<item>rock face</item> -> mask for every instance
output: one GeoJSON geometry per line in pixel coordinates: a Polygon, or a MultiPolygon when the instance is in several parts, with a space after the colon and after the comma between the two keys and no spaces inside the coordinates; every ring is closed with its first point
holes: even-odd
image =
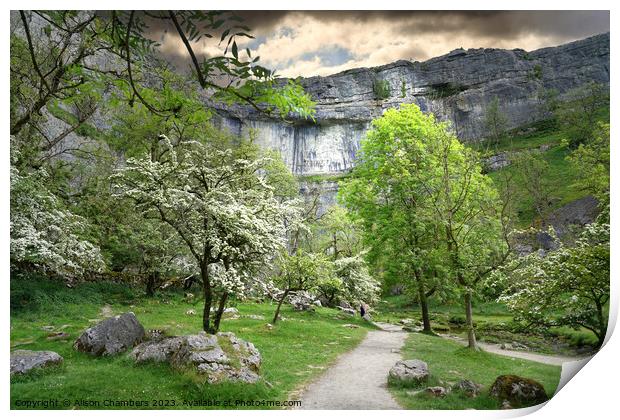
{"type": "Polygon", "coordinates": [[[420,360],[413,359],[413,360],[398,361],[389,371],[388,380],[389,383],[395,383],[407,385],[415,385],[424,382],[428,379],[429,373],[428,367],[426,363],[420,360]]]}
{"type": "Polygon", "coordinates": [[[548,397],[542,385],[534,380],[513,375],[502,375],[497,378],[490,389],[490,395],[503,401],[507,401],[512,405],[525,405],[529,406],[539,404],[548,400],[548,397]]]}
{"type": "Polygon", "coordinates": [[[539,120],[537,92],[541,89],[557,89],[561,95],[590,81],[609,84],[609,33],[558,46],[529,52],[522,50],[481,49],[455,50],[445,55],[422,62],[398,61],[381,67],[352,69],[330,76],[301,79],[301,83],[316,103],[316,123],[298,119],[291,124],[270,120],[249,107],[242,106],[222,107],[218,110],[220,127],[228,128],[233,134],[245,134],[251,129],[258,130],[257,143],[266,148],[278,150],[293,173],[301,175],[346,172],[351,168],[362,137],[369,127],[372,119],[381,115],[386,109],[396,107],[403,103],[415,103],[425,112],[433,112],[440,120],[449,121],[460,139],[475,140],[485,137],[484,116],[486,107],[495,97],[499,97],[501,111],[507,115],[509,128],[515,128],[539,120]],[[385,81],[389,86],[390,94],[385,98],[378,98],[372,87],[378,81],[385,81]]]}
{"type": "Polygon", "coordinates": [[[10,374],[24,374],[29,372],[34,369],[48,367],[58,365],[63,362],[63,357],[52,351],[41,351],[17,350],[10,354],[10,374]]]}
{"type": "Polygon", "coordinates": [[[112,355],[126,351],[142,341],[145,335],[145,330],[131,311],[124,314],[109,318],[84,331],[74,344],[76,350],[98,356],[112,355]]]}

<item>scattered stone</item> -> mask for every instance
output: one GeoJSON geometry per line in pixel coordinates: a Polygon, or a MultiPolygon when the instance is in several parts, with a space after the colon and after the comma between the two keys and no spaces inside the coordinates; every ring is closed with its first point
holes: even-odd
{"type": "Polygon", "coordinates": [[[202,332],[200,334],[180,337],[181,341],[179,348],[170,358],[170,362],[174,367],[183,369],[192,368],[198,373],[205,376],[207,382],[214,383],[228,380],[254,383],[258,381],[261,358],[260,354],[253,344],[237,338],[233,333],[220,333],[213,335],[202,332]]]}
{"type": "Polygon", "coordinates": [[[266,327],[268,330],[272,330],[273,329],[273,325],[269,323],[268,324],[267,322],[266,327]]]}
{"type": "Polygon", "coordinates": [[[239,312],[237,308],[231,307],[229,308],[225,308],[223,313],[226,314],[239,314],[239,312]]]}
{"type": "Polygon", "coordinates": [[[402,319],[398,322],[402,325],[409,325],[414,323],[414,320],[410,319],[402,319]]]}
{"type": "Polygon", "coordinates": [[[354,309],[341,306],[337,306],[336,308],[342,310],[340,311],[348,315],[354,316],[356,315],[356,311],[354,309]]]}
{"type": "Polygon", "coordinates": [[[64,332],[56,332],[48,334],[47,339],[47,340],[54,341],[62,340],[66,340],[70,338],[70,336],[68,333],[64,332]]]}
{"type": "Polygon", "coordinates": [[[424,390],[426,393],[435,397],[444,397],[448,394],[448,390],[445,388],[441,386],[432,386],[434,387],[429,387],[424,390]]]}
{"type": "Polygon", "coordinates": [[[490,395],[502,400],[506,400],[513,405],[534,405],[542,403],[549,399],[542,385],[534,380],[513,375],[502,375],[497,378],[490,389],[490,395]]]}
{"type": "Polygon", "coordinates": [[[253,314],[249,315],[248,314],[247,318],[257,320],[263,320],[266,318],[262,315],[258,315],[253,314]]]}
{"type": "Polygon", "coordinates": [[[322,307],[322,304],[320,300],[315,300],[313,303],[313,305],[318,307],[322,307]]]}
{"type": "Polygon", "coordinates": [[[417,385],[427,380],[429,375],[428,366],[426,363],[420,360],[413,359],[413,360],[398,361],[389,371],[388,382],[409,385],[417,385]]]}
{"type": "Polygon", "coordinates": [[[11,353],[10,358],[10,374],[24,374],[29,372],[34,369],[48,367],[61,364],[63,362],[63,358],[58,354],[52,351],[42,351],[20,350],[16,350],[11,353]]]}
{"type": "Polygon", "coordinates": [[[506,166],[510,165],[511,162],[509,158],[507,153],[502,153],[489,157],[483,160],[483,165],[487,171],[495,171],[500,169],[506,166]]]}
{"type": "Polygon", "coordinates": [[[452,388],[459,390],[469,397],[475,397],[479,394],[482,387],[481,385],[474,382],[470,380],[463,379],[456,383],[452,388]]]}
{"type": "Polygon", "coordinates": [[[196,296],[192,293],[188,293],[190,292],[186,293],[185,294],[184,296],[186,300],[193,300],[195,297],[196,296]]]}
{"type": "Polygon", "coordinates": [[[391,353],[401,353],[401,350],[400,349],[392,348],[391,351],[391,353]]]}
{"type": "Polygon", "coordinates": [[[360,327],[358,326],[360,325],[353,324],[343,324],[342,327],[355,329],[360,327]]]}
{"type": "Polygon", "coordinates": [[[136,363],[149,362],[169,362],[173,354],[179,350],[183,337],[170,337],[158,340],[150,341],[142,343],[134,348],[130,355],[130,356],[136,363]]]}
{"type": "Polygon", "coordinates": [[[55,327],[53,326],[43,326],[40,328],[44,331],[54,331],[55,329],[55,327]]]}
{"type": "Polygon", "coordinates": [[[196,315],[196,311],[194,309],[190,309],[185,312],[186,315],[196,315]]]}
{"type": "Polygon", "coordinates": [[[74,344],[74,349],[97,356],[106,355],[112,355],[126,351],[142,341],[146,332],[143,327],[132,312],[128,312],[105,320],[94,326],[89,328],[83,332],[74,344]]]}

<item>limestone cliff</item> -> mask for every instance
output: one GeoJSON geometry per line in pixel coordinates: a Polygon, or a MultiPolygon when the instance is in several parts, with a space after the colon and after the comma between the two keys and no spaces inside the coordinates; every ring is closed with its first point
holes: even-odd
{"type": "Polygon", "coordinates": [[[416,103],[423,111],[432,112],[440,119],[449,121],[461,140],[474,141],[485,137],[483,118],[487,104],[497,96],[503,112],[507,115],[510,129],[539,120],[537,92],[543,89],[556,89],[562,94],[589,81],[609,84],[609,32],[560,46],[528,52],[521,50],[483,49],[455,50],[445,55],[422,62],[399,61],[381,67],[352,69],[330,76],[301,79],[302,85],[317,103],[316,122],[297,120],[290,124],[268,119],[248,107],[238,106],[219,109],[219,124],[237,134],[245,133],[251,128],[258,130],[258,143],[266,147],[280,151],[285,161],[294,173],[300,175],[341,173],[351,169],[361,140],[372,119],[380,116],[385,109],[397,106],[402,103],[416,103]],[[383,99],[379,99],[373,88],[377,83],[388,83],[390,93],[383,99]]]}

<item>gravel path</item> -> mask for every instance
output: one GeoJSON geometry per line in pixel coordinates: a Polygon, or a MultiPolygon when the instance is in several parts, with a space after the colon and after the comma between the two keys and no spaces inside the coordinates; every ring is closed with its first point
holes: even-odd
{"type": "Polygon", "coordinates": [[[400,352],[407,334],[398,327],[377,323],[382,330],[369,332],[367,336],[358,347],[340,357],[334,366],[330,367],[317,381],[308,386],[301,396],[302,405],[300,409],[401,409],[387,389],[387,376],[390,369],[395,363],[401,359],[400,352]]]}
{"type": "MultiPolygon", "coordinates": [[[[562,366],[563,363],[570,362],[574,362],[590,356],[576,357],[557,355],[550,355],[521,351],[503,349],[497,344],[490,344],[478,342],[478,346],[485,351],[496,354],[510,357],[523,359],[551,365],[562,366]]],[[[448,335],[442,335],[442,337],[465,344],[466,345],[467,341],[459,337],[448,335]]]]}

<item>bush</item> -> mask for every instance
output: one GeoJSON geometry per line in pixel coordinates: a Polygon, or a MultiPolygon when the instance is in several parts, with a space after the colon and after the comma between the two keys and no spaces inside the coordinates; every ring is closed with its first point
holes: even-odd
{"type": "Polygon", "coordinates": [[[389,82],[387,80],[375,79],[373,83],[373,89],[376,99],[382,100],[390,97],[391,93],[389,82]]]}

